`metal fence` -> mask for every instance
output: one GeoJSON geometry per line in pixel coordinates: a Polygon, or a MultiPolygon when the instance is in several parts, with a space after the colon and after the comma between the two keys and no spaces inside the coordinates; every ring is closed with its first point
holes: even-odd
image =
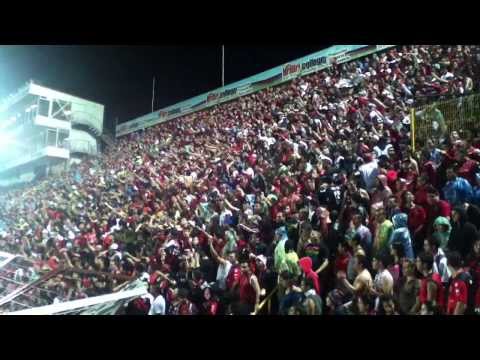
{"type": "Polygon", "coordinates": [[[470,139],[480,131],[480,94],[473,94],[448,100],[437,101],[427,105],[420,106],[411,110],[412,127],[411,135],[412,149],[416,151],[420,150],[425,144],[427,139],[431,139],[437,144],[448,137],[453,131],[457,131],[462,138],[470,139]]]}

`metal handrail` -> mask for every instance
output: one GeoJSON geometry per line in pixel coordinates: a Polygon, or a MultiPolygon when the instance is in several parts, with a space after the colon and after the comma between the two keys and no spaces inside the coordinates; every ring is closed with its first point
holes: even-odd
{"type": "Polygon", "coordinates": [[[278,285],[277,285],[265,299],[259,304],[258,308],[255,312],[254,315],[257,315],[267,304],[267,309],[268,309],[267,313],[270,314],[271,308],[271,301],[273,297],[273,296],[278,290],[278,285]]]}

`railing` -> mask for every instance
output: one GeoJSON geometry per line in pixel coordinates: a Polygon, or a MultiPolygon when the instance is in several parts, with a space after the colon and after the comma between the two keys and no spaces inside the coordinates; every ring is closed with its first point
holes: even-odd
{"type": "Polygon", "coordinates": [[[271,302],[273,297],[276,293],[278,290],[278,285],[270,292],[272,293],[268,294],[266,298],[260,303],[258,308],[254,315],[258,315],[263,309],[266,305],[267,308],[267,310],[266,314],[269,315],[271,314],[271,302]]]}
{"type": "Polygon", "coordinates": [[[446,100],[435,101],[431,104],[419,106],[411,109],[411,135],[412,149],[415,150],[423,147],[428,139],[438,142],[442,138],[447,138],[452,131],[457,131],[462,138],[467,138],[471,136],[473,132],[480,130],[480,95],[478,93],[446,100]]]}

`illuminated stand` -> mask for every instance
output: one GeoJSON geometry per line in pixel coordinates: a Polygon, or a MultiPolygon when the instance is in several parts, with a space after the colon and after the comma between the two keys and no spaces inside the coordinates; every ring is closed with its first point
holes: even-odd
{"type": "Polygon", "coordinates": [[[20,182],[27,182],[33,180],[37,174],[46,174],[66,169],[71,159],[80,158],[85,155],[96,156],[99,152],[99,145],[103,137],[104,106],[100,104],[44,87],[34,82],[30,81],[23,87],[0,102],[0,186],[6,186],[20,182]]]}

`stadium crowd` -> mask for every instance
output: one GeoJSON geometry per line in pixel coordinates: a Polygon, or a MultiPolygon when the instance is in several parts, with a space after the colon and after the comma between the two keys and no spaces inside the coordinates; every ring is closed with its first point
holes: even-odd
{"type": "MultiPolygon", "coordinates": [[[[121,138],[99,158],[87,159],[59,177],[50,178],[24,189],[17,189],[0,193],[0,217],[5,225],[0,238],[0,250],[23,255],[35,262],[37,273],[63,266],[146,279],[150,295],[131,301],[125,311],[130,314],[212,315],[257,313],[309,315],[332,314],[377,315],[414,314],[468,314],[480,311],[480,140],[476,133],[448,132],[441,112],[432,105],[424,112],[434,118],[435,135],[417,153],[411,152],[409,107],[433,103],[441,98],[465,96],[479,89],[480,46],[399,46],[399,47],[343,64],[335,64],[319,72],[121,138]],[[259,305],[275,290],[269,307],[259,305]]],[[[75,291],[85,297],[107,292],[116,286],[115,280],[99,285],[85,277],[74,282],[60,281],[54,285],[63,302],[71,299],[75,291]]]]}

